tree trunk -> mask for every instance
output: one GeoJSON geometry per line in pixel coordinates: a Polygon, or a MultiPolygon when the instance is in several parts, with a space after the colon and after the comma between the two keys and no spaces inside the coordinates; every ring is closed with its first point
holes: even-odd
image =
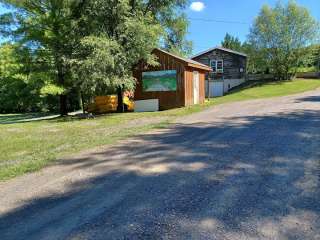
{"type": "Polygon", "coordinates": [[[85,107],[84,98],[82,93],[80,90],[80,96],[81,106],[83,113],[84,115],[85,113],[85,107]]]}
{"type": "Polygon", "coordinates": [[[82,93],[78,88],[77,92],[78,98],[78,105],[80,109],[80,111],[81,109],[84,114],[85,112],[85,111],[83,99],[82,93]]]}
{"type": "Polygon", "coordinates": [[[61,95],[60,96],[60,115],[62,116],[66,116],[68,115],[67,106],[67,95],[63,94],[61,95]]]}
{"type": "Polygon", "coordinates": [[[118,87],[117,90],[118,102],[117,111],[121,113],[125,112],[124,111],[123,96],[122,88],[120,87],[118,87]]]}
{"type": "MultiPolygon", "coordinates": [[[[65,93],[60,95],[60,115],[62,116],[66,116],[68,115],[67,106],[67,95],[65,93]]],[[[58,70],[58,83],[62,86],[64,86],[65,82],[64,76],[62,68],[62,67],[59,63],[58,70]]]]}

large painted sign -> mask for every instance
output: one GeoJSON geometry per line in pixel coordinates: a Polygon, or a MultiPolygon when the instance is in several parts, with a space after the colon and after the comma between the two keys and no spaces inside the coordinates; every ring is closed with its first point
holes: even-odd
{"type": "Polygon", "coordinates": [[[144,92],[165,91],[176,91],[177,89],[177,71],[175,70],[168,70],[164,71],[142,72],[142,78],[143,90],[144,92]]]}

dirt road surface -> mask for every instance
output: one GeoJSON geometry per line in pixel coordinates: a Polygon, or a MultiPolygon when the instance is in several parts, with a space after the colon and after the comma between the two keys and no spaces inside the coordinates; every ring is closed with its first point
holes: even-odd
{"type": "Polygon", "coordinates": [[[320,239],[320,90],[291,96],[226,104],[211,108],[203,112],[184,117],[168,128],[157,130],[120,142],[116,145],[98,148],[62,160],[53,166],[0,184],[0,239],[155,239],[320,239]]]}

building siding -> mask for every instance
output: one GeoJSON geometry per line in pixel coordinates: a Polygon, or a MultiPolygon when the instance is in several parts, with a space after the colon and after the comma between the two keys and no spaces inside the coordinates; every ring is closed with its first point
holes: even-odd
{"type": "Polygon", "coordinates": [[[197,70],[191,69],[193,68],[187,68],[185,72],[185,106],[190,106],[194,104],[194,98],[193,79],[193,72],[196,71],[199,73],[199,103],[201,104],[205,102],[205,72],[197,70]]]}
{"type": "Polygon", "coordinates": [[[246,57],[232,53],[224,51],[219,49],[216,49],[209,52],[203,54],[192,59],[208,66],[210,66],[210,61],[213,60],[223,60],[223,73],[210,73],[206,75],[206,79],[208,80],[221,79],[240,79],[245,77],[247,60],[246,57]],[[244,71],[241,73],[239,68],[243,68],[244,71]]]}
{"type": "Polygon", "coordinates": [[[184,62],[178,60],[168,55],[158,51],[153,52],[158,58],[159,65],[155,67],[147,66],[143,63],[139,64],[134,72],[134,76],[137,80],[137,83],[135,93],[135,100],[159,99],[159,106],[160,110],[165,110],[177,107],[181,107],[186,106],[193,105],[193,71],[199,71],[199,97],[200,103],[203,103],[205,99],[205,86],[204,84],[206,71],[187,66],[184,62]],[[177,70],[177,91],[170,91],[148,92],[144,92],[142,86],[142,72],[147,71],[160,71],[163,70],[177,70]]]}

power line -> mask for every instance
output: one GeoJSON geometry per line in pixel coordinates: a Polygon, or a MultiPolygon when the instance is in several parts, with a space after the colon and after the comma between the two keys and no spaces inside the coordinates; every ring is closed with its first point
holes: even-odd
{"type": "Polygon", "coordinates": [[[203,18],[187,18],[190,20],[196,21],[211,22],[222,23],[231,24],[235,24],[250,25],[250,23],[246,22],[236,21],[220,20],[211,19],[203,18]]]}

